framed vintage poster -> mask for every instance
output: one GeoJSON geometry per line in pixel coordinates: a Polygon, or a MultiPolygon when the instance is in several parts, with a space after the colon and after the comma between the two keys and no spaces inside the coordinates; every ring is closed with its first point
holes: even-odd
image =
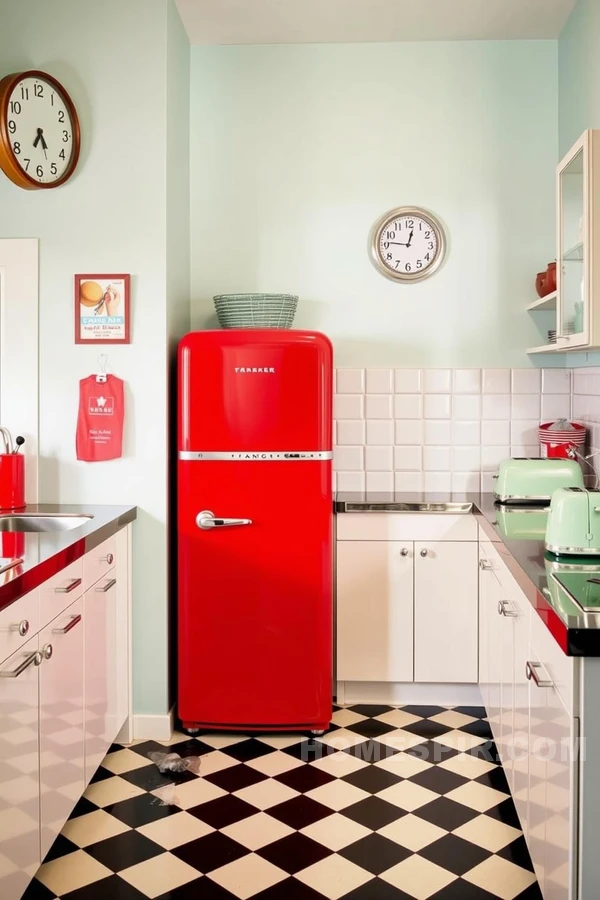
{"type": "Polygon", "coordinates": [[[130,274],[106,275],[87,275],[77,274],[75,278],[75,344],[103,344],[130,343],[130,274]]]}

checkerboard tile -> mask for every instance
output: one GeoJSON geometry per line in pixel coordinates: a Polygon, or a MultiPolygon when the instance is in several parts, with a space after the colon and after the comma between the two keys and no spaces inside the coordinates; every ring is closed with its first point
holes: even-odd
{"type": "MultiPolygon", "coordinates": [[[[40,869],[23,900],[193,900],[424,900],[541,900],[527,848],[482,707],[356,706],[335,709],[330,731],[320,739],[297,735],[256,735],[204,734],[195,739],[177,733],[167,742],[141,742],[128,747],[113,746],[40,869]],[[161,774],[148,758],[148,753],[166,749],[184,756],[201,756],[199,773],[161,774]]],[[[28,774],[26,756],[16,778],[28,774]]]]}

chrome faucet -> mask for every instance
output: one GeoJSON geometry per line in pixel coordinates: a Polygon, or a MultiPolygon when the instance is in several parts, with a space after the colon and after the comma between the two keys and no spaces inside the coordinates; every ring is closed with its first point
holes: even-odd
{"type": "Polygon", "coordinates": [[[9,430],[7,428],[0,426],[0,433],[4,441],[4,448],[6,454],[12,454],[13,450],[13,446],[12,437],[9,430]]]}

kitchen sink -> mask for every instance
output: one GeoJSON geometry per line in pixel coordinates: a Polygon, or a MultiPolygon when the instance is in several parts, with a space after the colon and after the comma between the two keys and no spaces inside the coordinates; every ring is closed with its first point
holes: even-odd
{"type": "Polygon", "coordinates": [[[67,514],[29,514],[25,513],[20,515],[0,515],[0,532],[57,532],[75,529],[87,524],[94,516],[89,515],[67,514]]]}
{"type": "Polygon", "coordinates": [[[343,505],[343,511],[348,512],[392,512],[415,513],[448,514],[470,514],[474,505],[470,502],[428,502],[424,501],[392,502],[374,502],[362,501],[360,502],[345,502],[337,506],[343,505]]]}

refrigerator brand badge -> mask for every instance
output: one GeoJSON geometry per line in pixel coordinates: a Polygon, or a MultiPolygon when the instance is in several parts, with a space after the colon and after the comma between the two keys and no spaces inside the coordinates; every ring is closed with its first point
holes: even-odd
{"type": "Polygon", "coordinates": [[[275,374],[275,367],[235,367],[234,371],[237,374],[275,374]]]}
{"type": "Polygon", "coordinates": [[[89,404],[89,415],[107,416],[105,415],[112,416],[114,413],[114,398],[111,397],[107,398],[103,396],[96,397],[90,397],[89,404]]]}

